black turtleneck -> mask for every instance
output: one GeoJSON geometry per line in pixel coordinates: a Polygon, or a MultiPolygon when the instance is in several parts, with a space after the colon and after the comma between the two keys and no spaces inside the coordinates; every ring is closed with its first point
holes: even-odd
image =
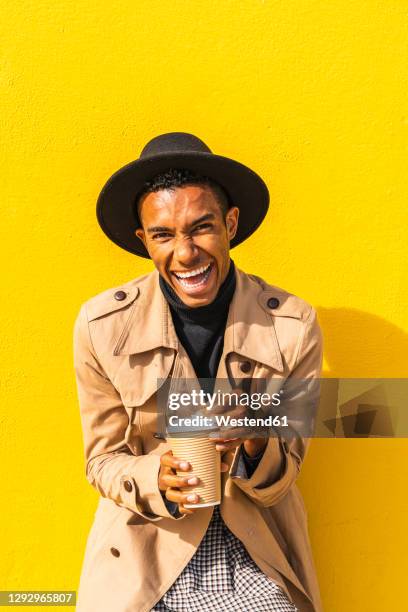
{"type": "Polygon", "coordinates": [[[198,378],[215,378],[223,348],[224,334],[230,303],[236,287],[235,269],[234,262],[230,259],[229,270],[225,279],[221,285],[214,300],[210,304],[195,308],[187,306],[177,295],[161,275],[159,281],[161,289],[170,307],[172,318],[178,338],[189,356],[198,378]]]}
{"type": "MultiPolygon", "coordinates": [[[[226,277],[219,289],[215,299],[210,304],[195,308],[187,306],[178,296],[160,274],[159,279],[160,288],[169,304],[177,336],[185,349],[190,359],[198,379],[208,379],[200,382],[204,391],[212,393],[219,363],[223,348],[225,328],[230,304],[236,287],[235,264],[230,258],[230,266],[226,277]]],[[[263,454],[263,450],[254,457],[249,457],[243,447],[242,452],[248,477],[252,475],[263,454]]],[[[172,504],[166,500],[168,507],[172,504]]]]}

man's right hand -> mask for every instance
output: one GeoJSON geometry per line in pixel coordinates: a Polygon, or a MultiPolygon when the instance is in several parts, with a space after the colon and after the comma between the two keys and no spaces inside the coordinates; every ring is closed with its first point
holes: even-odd
{"type": "Polygon", "coordinates": [[[194,476],[189,476],[187,473],[185,477],[177,476],[176,471],[189,472],[192,468],[189,462],[173,456],[172,451],[169,451],[160,456],[160,463],[161,465],[158,479],[159,489],[165,492],[165,497],[170,501],[178,503],[179,512],[185,514],[190,514],[194,513],[196,509],[189,508],[185,508],[183,504],[198,503],[199,497],[196,493],[188,493],[188,489],[199,485],[199,478],[194,476]]]}
{"type": "MultiPolygon", "coordinates": [[[[189,492],[190,489],[198,485],[200,481],[199,477],[191,476],[189,477],[188,473],[192,468],[191,462],[173,456],[172,451],[169,451],[161,455],[160,460],[161,465],[158,478],[159,489],[165,492],[165,496],[169,501],[176,502],[180,513],[185,514],[193,514],[198,509],[192,508],[185,508],[184,503],[192,504],[201,501],[197,494],[189,492]],[[186,476],[177,476],[176,470],[186,472],[186,476]]],[[[229,469],[227,464],[221,463],[221,471],[226,471],[229,469]]]]}

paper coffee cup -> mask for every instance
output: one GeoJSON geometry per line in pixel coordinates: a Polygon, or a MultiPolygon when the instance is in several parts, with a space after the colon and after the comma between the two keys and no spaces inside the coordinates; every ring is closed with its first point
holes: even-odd
{"type": "Polygon", "coordinates": [[[186,503],[182,504],[187,508],[195,508],[213,506],[221,503],[221,472],[220,467],[221,461],[220,452],[216,451],[214,442],[207,437],[195,437],[183,438],[169,437],[168,440],[170,447],[174,456],[189,462],[192,466],[192,470],[186,472],[177,470],[177,475],[183,477],[189,477],[196,476],[201,480],[197,486],[188,488],[188,493],[196,493],[200,498],[198,503],[190,504],[186,503]]]}

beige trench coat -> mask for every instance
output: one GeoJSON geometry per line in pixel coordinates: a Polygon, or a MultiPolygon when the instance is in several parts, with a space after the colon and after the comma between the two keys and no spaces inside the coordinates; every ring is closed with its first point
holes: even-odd
{"type": "MultiPolygon", "coordinates": [[[[84,440],[86,478],[101,495],[88,538],[79,586],[77,610],[81,612],[148,612],[169,588],[194,554],[207,529],[213,511],[211,507],[175,519],[167,510],[158,486],[160,455],[170,449],[167,440],[157,438],[157,380],[174,376],[195,379],[193,367],[176,335],[168,305],[161,292],[156,271],[97,295],[83,304],[76,319],[74,331],[74,362],[84,440]]],[[[259,465],[249,480],[236,475],[239,449],[229,451],[222,457],[230,469],[222,475],[221,514],[227,526],[243,543],[257,566],[277,583],[302,612],[320,612],[322,608],[308,534],[307,515],[302,497],[295,483],[310,440],[296,437],[288,441],[279,437],[270,437],[259,465]]],[[[217,377],[283,379],[290,377],[315,378],[321,376],[322,338],[314,309],[300,298],[236,268],[237,286],[230,307],[217,377]],[[279,307],[267,307],[271,296],[279,300],[279,307]]]]}

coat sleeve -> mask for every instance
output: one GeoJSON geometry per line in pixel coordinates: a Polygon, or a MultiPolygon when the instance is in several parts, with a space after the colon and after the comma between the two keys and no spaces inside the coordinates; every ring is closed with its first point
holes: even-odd
{"type": "MultiPolygon", "coordinates": [[[[257,504],[263,507],[269,507],[279,502],[286,494],[295,481],[299,473],[311,439],[295,432],[294,436],[289,438],[279,435],[269,437],[262,457],[250,478],[244,478],[239,473],[239,469],[242,444],[236,449],[230,469],[229,475],[237,486],[243,491],[257,504]]],[[[311,381],[313,392],[312,402],[315,408],[318,400],[319,378],[321,373],[323,345],[322,334],[317,318],[316,311],[312,308],[308,318],[305,323],[296,365],[288,379],[289,387],[292,380],[300,380],[302,385],[306,379],[316,379],[311,381]]],[[[300,407],[305,410],[306,403],[300,407]]]]}
{"type": "Polygon", "coordinates": [[[152,521],[156,521],[164,518],[183,519],[186,515],[176,516],[168,510],[158,485],[158,478],[160,467],[160,456],[153,454],[134,455],[126,444],[126,434],[129,423],[129,418],[118,392],[104,371],[94,351],[89,331],[86,305],[82,305],[74,325],[74,366],[79,402],[85,454],[86,478],[95,489],[104,497],[112,499],[117,505],[124,507],[152,521]]]}

